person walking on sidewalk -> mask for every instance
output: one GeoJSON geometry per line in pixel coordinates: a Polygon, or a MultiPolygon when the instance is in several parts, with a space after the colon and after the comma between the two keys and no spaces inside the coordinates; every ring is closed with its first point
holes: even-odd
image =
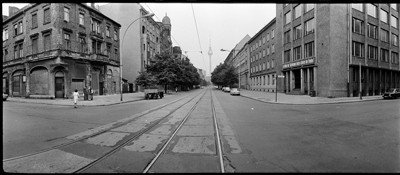
{"type": "Polygon", "coordinates": [[[178,90],[178,87],[175,88],[176,94],[178,90]]]}
{"type": "Polygon", "coordinates": [[[73,91],[74,108],[77,108],[77,103],[79,96],[78,90],[76,88],[74,93],[73,91]]]}

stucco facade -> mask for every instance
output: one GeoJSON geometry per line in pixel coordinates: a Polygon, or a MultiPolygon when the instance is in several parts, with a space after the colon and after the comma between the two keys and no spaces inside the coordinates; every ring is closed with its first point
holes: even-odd
{"type": "Polygon", "coordinates": [[[7,93],[11,96],[15,96],[35,98],[70,98],[73,91],[76,89],[82,94],[85,88],[91,88],[95,91],[95,95],[102,95],[119,93],[119,31],[120,25],[92,8],[83,4],[65,3],[48,3],[44,4],[30,4],[9,17],[3,21],[3,34],[7,31],[7,37],[3,38],[3,92],[7,93]]]}

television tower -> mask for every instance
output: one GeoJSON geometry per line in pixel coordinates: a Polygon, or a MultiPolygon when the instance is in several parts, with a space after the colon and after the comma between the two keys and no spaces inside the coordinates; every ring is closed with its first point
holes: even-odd
{"type": "Polygon", "coordinates": [[[208,40],[210,40],[209,43],[209,49],[208,53],[209,57],[209,74],[211,77],[211,71],[212,73],[211,68],[211,58],[213,53],[211,47],[211,39],[208,40]]]}

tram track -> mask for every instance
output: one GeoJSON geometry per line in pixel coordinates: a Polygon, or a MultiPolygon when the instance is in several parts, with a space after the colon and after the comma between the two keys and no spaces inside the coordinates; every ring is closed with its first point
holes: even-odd
{"type": "Polygon", "coordinates": [[[223,154],[217,119],[216,118],[216,114],[212,94],[210,90],[205,90],[200,93],[193,96],[188,96],[184,97],[162,106],[146,111],[142,114],[132,119],[128,120],[124,120],[124,122],[118,123],[108,128],[103,129],[89,135],[84,136],[73,141],[65,144],[60,145],[38,152],[27,155],[21,156],[14,158],[3,160],[3,164],[6,162],[18,159],[22,159],[28,157],[33,156],[53,150],[67,147],[74,144],[100,135],[109,131],[111,132],[114,129],[135,121],[146,115],[164,108],[171,104],[175,104],[177,102],[183,103],[169,112],[168,114],[152,122],[144,128],[139,131],[134,133],[130,135],[121,142],[114,146],[109,150],[99,156],[83,166],[80,166],[71,173],[82,173],[98,164],[112,155],[116,153],[124,147],[130,144],[135,140],[142,136],[146,133],[160,125],[160,122],[167,118],[171,115],[178,110],[182,108],[189,109],[186,114],[184,118],[180,121],[178,125],[169,136],[167,140],[163,142],[161,147],[155,155],[143,170],[143,173],[147,173],[151,172],[150,170],[164,152],[167,147],[187,120],[203,98],[207,93],[210,93],[211,98],[210,102],[211,106],[211,112],[213,123],[216,152],[216,156],[218,156],[219,164],[220,172],[224,173],[226,171],[224,169],[223,154]],[[187,98],[184,103],[180,100],[187,98]],[[185,107],[183,106],[188,105],[185,107]]]}
{"type": "MultiPolygon", "coordinates": [[[[56,149],[62,148],[87,139],[98,135],[106,132],[124,125],[137,119],[148,114],[166,107],[167,106],[174,104],[184,99],[189,98],[191,99],[187,101],[189,101],[193,100],[198,94],[193,97],[191,97],[191,95],[186,96],[173,101],[163,105],[158,106],[140,113],[136,116],[132,115],[136,117],[129,117],[128,120],[124,119],[111,123],[114,124],[110,127],[107,127],[98,131],[71,141],[69,142],[58,145],[32,153],[20,156],[10,158],[6,159],[3,159],[3,163],[6,162],[18,159],[20,159],[36,155],[56,149]]],[[[175,111],[184,105],[185,104],[183,104],[171,112],[171,113],[175,111]]],[[[106,124],[109,125],[111,124],[106,124]]]]}

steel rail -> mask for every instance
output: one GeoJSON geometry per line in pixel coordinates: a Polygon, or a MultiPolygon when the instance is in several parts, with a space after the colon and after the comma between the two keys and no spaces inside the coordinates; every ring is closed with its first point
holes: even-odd
{"type": "MultiPolygon", "coordinates": [[[[148,110],[138,116],[134,118],[115,125],[109,128],[104,129],[99,131],[75,140],[65,143],[58,145],[32,153],[20,156],[10,158],[6,159],[3,159],[3,162],[5,162],[20,159],[36,155],[53,150],[71,145],[80,141],[93,137],[111,130],[115,128],[119,127],[139,118],[150,113],[165,107],[169,105],[171,105],[185,98],[187,98],[191,96],[189,95],[183,97],[163,105],[158,106],[154,108],[148,110]]],[[[174,110],[174,111],[180,108],[181,106],[174,110]]],[[[195,98],[194,96],[191,100],[195,98]]],[[[167,117],[169,115],[168,113],[167,117]]]]}
{"type": "MultiPolygon", "coordinates": [[[[80,168],[74,172],[72,173],[80,173],[95,165],[108,157],[118,151],[123,147],[127,145],[132,141],[143,135],[143,134],[152,129],[159,124],[162,120],[166,118],[185,105],[187,104],[185,103],[173,110],[169,113],[160,119],[153,123],[149,126],[135,134],[125,141],[121,143],[114,148],[109,151],[100,157],[88,164],[80,168]]],[[[189,102],[195,99],[195,98],[199,96],[200,95],[197,95],[193,97],[189,102]]],[[[202,94],[203,96],[205,95],[203,94],[202,94]]],[[[198,103],[197,101],[196,105],[198,103]]]]}
{"type": "Polygon", "coordinates": [[[217,138],[217,143],[218,153],[219,161],[222,173],[225,173],[225,170],[223,160],[223,152],[221,144],[221,141],[219,133],[219,127],[218,122],[216,118],[216,112],[214,102],[212,96],[212,91],[210,91],[211,95],[211,102],[212,114],[214,121],[214,125],[216,132],[215,134],[217,138]]]}
{"type": "Polygon", "coordinates": [[[187,119],[192,113],[206,93],[204,93],[202,97],[197,101],[189,111],[184,118],[179,124],[177,128],[176,127],[174,131],[171,135],[167,141],[168,142],[165,142],[163,146],[156,155],[151,161],[145,168],[143,172],[143,173],[147,173],[149,170],[154,164],[158,159],[159,157],[164,151],[167,146],[179,130],[183,124],[184,124],[187,119]]]}

